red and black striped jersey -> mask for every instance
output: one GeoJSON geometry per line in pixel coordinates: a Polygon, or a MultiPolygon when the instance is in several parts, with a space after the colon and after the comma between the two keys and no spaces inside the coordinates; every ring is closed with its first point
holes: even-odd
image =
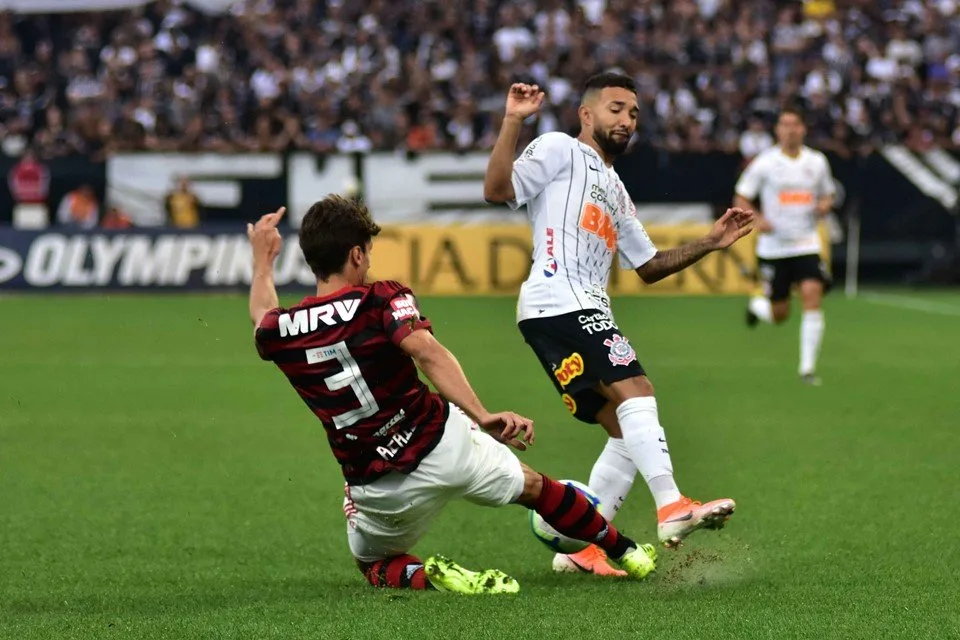
{"type": "Polygon", "coordinates": [[[256,332],[256,345],[262,358],[274,362],[324,426],[331,447],[349,484],[366,484],[392,471],[410,473],[441,439],[449,406],[420,380],[414,360],[397,346],[416,329],[432,331],[430,321],[422,316],[412,291],[395,281],[382,281],[343,289],[324,297],[308,297],[290,309],[274,309],[263,318],[256,332]]]}

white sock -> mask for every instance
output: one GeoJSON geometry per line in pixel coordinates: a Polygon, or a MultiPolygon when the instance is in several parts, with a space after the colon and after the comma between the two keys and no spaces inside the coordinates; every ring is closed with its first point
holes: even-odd
{"type": "Polygon", "coordinates": [[[606,445],[594,465],[589,478],[589,487],[601,500],[599,511],[608,521],[612,520],[621,507],[634,482],[637,473],[637,469],[632,460],[623,440],[619,438],[609,438],[606,445]]]}
{"type": "Polygon", "coordinates": [[[821,345],[825,324],[822,310],[803,311],[801,323],[800,348],[800,360],[799,373],[803,375],[815,373],[817,360],[821,345]]]}
{"type": "Polygon", "coordinates": [[[616,412],[623,435],[623,439],[634,463],[648,484],[658,509],[682,498],[673,476],[673,468],[666,442],[665,433],[659,423],[656,401],[654,397],[640,397],[626,400],[617,407],[616,412]]]}
{"type": "Polygon", "coordinates": [[[759,319],[764,322],[769,323],[773,323],[772,306],[770,301],[768,298],[760,296],[755,296],[750,299],[749,306],[749,310],[759,319]]]}

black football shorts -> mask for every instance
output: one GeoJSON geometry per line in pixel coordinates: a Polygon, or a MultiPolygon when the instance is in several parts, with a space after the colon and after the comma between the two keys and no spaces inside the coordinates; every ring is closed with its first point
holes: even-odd
{"type": "Polygon", "coordinates": [[[825,263],[817,254],[799,256],[777,259],[758,259],[759,272],[764,288],[764,295],[772,301],[780,301],[789,299],[792,286],[806,280],[819,280],[823,283],[825,292],[832,287],[832,279],[825,263]]]}
{"type": "Polygon", "coordinates": [[[597,424],[596,414],[608,401],[595,388],[598,382],[611,383],[645,374],[633,348],[607,312],[597,309],[588,309],[550,317],[527,319],[519,322],[519,328],[525,340],[533,350],[561,397],[568,410],[579,420],[592,424],[597,424]]]}

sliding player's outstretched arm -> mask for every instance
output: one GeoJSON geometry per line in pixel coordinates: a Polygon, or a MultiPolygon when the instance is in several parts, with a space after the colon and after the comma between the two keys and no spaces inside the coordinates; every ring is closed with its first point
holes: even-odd
{"type": "Polygon", "coordinates": [[[430,381],[442,397],[460,408],[481,427],[499,440],[521,450],[526,448],[524,442],[532,444],[534,439],[532,421],[511,412],[491,413],[486,410],[469,383],[459,363],[453,354],[447,349],[427,330],[421,329],[412,332],[400,341],[399,347],[413,358],[418,367],[430,381]]]}
{"type": "Polygon", "coordinates": [[[509,91],[500,131],[489,161],[484,180],[484,197],[487,202],[496,203],[504,203],[514,201],[516,196],[513,184],[513,171],[516,148],[523,122],[528,117],[538,111],[544,100],[544,93],[540,91],[538,85],[512,84],[509,91]]]}
{"type": "Polygon", "coordinates": [[[645,283],[651,284],[678,272],[690,266],[712,251],[727,248],[753,230],[755,219],[754,212],[732,207],[716,222],[710,232],[702,238],[669,250],[659,251],[649,260],[635,270],[645,283]]]}
{"type": "Polygon", "coordinates": [[[253,270],[249,298],[249,308],[251,319],[256,328],[266,314],[280,305],[274,283],[273,264],[282,247],[282,238],[276,227],[286,211],[284,206],[275,212],[262,216],[257,224],[247,224],[247,234],[250,241],[253,257],[253,270]]]}

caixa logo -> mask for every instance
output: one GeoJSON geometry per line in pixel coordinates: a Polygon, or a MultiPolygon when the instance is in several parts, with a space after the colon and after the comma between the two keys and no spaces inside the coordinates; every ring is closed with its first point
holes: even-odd
{"type": "Polygon", "coordinates": [[[24,262],[18,253],[5,247],[0,246],[0,284],[13,279],[20,273],[24,262]]]}

